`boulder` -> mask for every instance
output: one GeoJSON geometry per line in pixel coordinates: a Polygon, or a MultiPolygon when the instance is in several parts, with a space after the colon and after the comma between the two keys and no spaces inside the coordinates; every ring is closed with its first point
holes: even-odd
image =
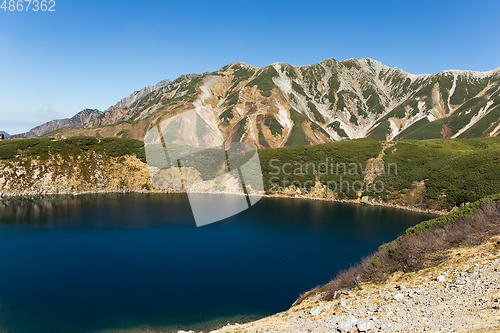
{"type": "Polygon", "coordinates": [[[310,314],[313,316],[316,316],[320,314],[322,310],[322,307],[320,306],[318,306],[310,310],[310,314]]]}

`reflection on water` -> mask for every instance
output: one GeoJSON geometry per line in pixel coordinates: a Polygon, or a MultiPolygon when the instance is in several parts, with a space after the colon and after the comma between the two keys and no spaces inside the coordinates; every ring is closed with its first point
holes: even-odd
{"type": "Polygon", "coordinates": [[[189,210],[181,212],[175,211],[172,207],[186,206],[187,196],[184,194],[116,194],[61,195],[41,196],[24,198],[20,197],[13,197],[0,200],[0,221],[21,225],[28,225],[34,227],[64,227],[139,228],[150,227],[168,224],[192,224],[195,220],[186,219],[186,214],[189,218],[189,210]],[[151,214],[150,207],[164,204],[168,201],[168,211],[169,219],[164,219],[155,212],[151,214]],[[128,199],[126,211],[122,203],[123,198],[135,198],[136,202],[128,199]],[[72,218],[76,216],[81,218],[72,218]]]}
{"type": "MultiPolygon", "coordinates": [[[[427,215],[392,209],[307,200],[276,198],[263,198],[248,210],[219,222],[197,228],[187,196],[176,194],[107,194],[102,195],[62,196],[0,200],[0,332],[23,333],[46,333],[63,332],[82,333],[146,327],[179,328],[203,328],[205,332],[218,326],[223,318],[244,318],[267,315],[286,310],[301,293],[328,281],[339,271],[374,251],[385,241],[390,241],[407,228],[426,219],[427,215]]],[[[223,194],[216,199],[227,200],[223,194]]]]}

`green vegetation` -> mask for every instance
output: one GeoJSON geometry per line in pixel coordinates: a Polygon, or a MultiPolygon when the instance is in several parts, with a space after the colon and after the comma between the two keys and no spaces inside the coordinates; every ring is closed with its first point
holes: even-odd
{"type": "Polygon", "coordinates": [[[158,90],[151,93],[155,93],[156,95],[150,99],[148,103],[143,107],[143,109],[147,109],[159,103],[163,96],[162,91],[162,89],[158,89],[158,90]]]}
{"type": "Polygon", "coordinates": [[[374,88],[370,86],[371,87],[369,87],[363,91],[363,96],[367,101],[366,100],[366,104],[368,107],[368,112],[373,113],[381,113],[384,111],[384,107],[380,98],[374,88]]]}
{"type": "Polygon", "coordinates": [[[340,127],[340,122],[338,121],[334,121],[334,122],[329,124],[328,127],[329,127],[336,131],[339,136],[344,137],[348,137],[347,133],[340,127]]]}
{"type": "Polygon", "coordinates": [[[330,138],[330,135],[319,125],[315,123],[311,123],[311,128],[312,130],[316,130],[320,132],[328,138],[330,138]]]}
{"type": "Polygon", "coordinates": [[[234,141],[238,142],[242,140],[241,139],[243,135],[244,134],[247,117],[245,117],[237,123],[235,127],[237,127],[236,134],[234,141]]]}
{"type": "Polygon", "coordinates": [[[192,95],[197,93],[196,89],[197,87],[202,81],[205,76],[206,75],[197,75],[190,80],[187,87],[188,89],[186,95],[192,95]]]}
{"type": "Polygon", "coordinates": [[[453,223],[458,217],[470,216],[474,215],[478,209],[482,207],[486,204],[492,202],[500,202],[500,194],[493,194],[480,199],[474,202],[466,204],[456,211],[443,216],[437,218],[424,221],[414,226],[409,228],[405,231],[403,235],[417,234],[436,225],[437,226],[443,226],[449,223],[453,223]]]}
{"type": "Polygon", "coordinates": [[[349,121],[357,126],[359,125],[358,120],[355,114],[351,114],[350,120],[349,121]]]}
{"type": "Polygon", "coordinates": [[[239,99],[239,92],[238,90],[228,95],[228,100],[227,105],[229,106],[237,104],[239,99]]]}
{"type": "MultiPolygon", "coordinates": [[[[331,94],[334,90],[336,93],[340,87],[340,82],[337,75],[333,74],[329,79],[328,82],[330,90],[330,92],[331,94]]],[[[331,99],[331,102],[335,101],[333,100],[335,99],[331,99]]]]}
{"type": "Polygon", "coordinates": [[[346,68],[350,69],[354,67],[355,68],[360,71],[361,67],[357,61],[356,59],[349,59],[341,62],[341,64],[345,66],[346,68]]]}
{"type": "Polygon", "coordinates": [[[315,104],[310,101],[309,100],[308,105],[309,109],[311,110],[317,122],[325,123],[325,120],[321,114],[317,109],[315,105],[315,104]]]}
{"type": "Polygon", "coordinates": [[[259,123],[258,122],[257,127],[258,131],[259,143],[262,147],[267,148],[269,147],[269,145],[265,139],[265,138],[262,131],[261,124],[259,123]]]}
{"type": "Polygon", "coordinates": [[[475,96],[485,88],[489,82],[489,78],[479,79],[474,79],[469,77],[465,77],[459,76],[456,83],[456,87],[454,93],[450,99],[450,103],[454,105],[462,104],[465,100],[475,96]],[[471,83],[469,82],[473,80],[476,82],[471,83]]]}
{"type": "Polygon", "coordinates": [[[263,92],[267,92],[273,89],[274,88],[274,84],[272,80],[272,77],[278,76],[278,74],[274,68],[275,67],[269,66],[268,66],[259,73],[256,78],[251,81],[247,84],[247,86],[252,87],[256,85],[257,85],[259,89],[263,92]]]}
{"type": "Polygon", "coordinates": [[[232,85],[230,89],[230,90],[233,89],[238,86],[239,83],[247,80],[253,76],[255,72],[252,68],[250,70],[240,66],[241,65],[235,65],[231,68],[234,70],[233,74],[234,76],[232,81],[232,85]]]}
{"type": "Polygon", "coordinates": [[[136,155],[141,161],[145,162],[144,144],[141,140],[118,138],[104,138],[100,140],[98,145],[103,148],[105,154],[109,156],[117,157],[127,155],[136,155]]]}
{"type": "Polygon", "coordinates": [[[303,190],[310,190],[315,184],[317,170],[320,174],[320,182],[329,187],[330,193],[336,193],[339,198],[355,198],[356,194],[351,185],[356,181],[362,183],[367,160],[377,156],[382,148],[379,142],[368,139],[361,139],[349,141],[342,141],[310,146],[298,146],[283,148],[258,150],[264,179],[264,187],[267,192],[272,191],[295,185],[303,190]]]}
{"type": "Polygon", "coordinates": [[[297,111],[291,107],[290,111],[291,119],[293,122],[293,126],[291,130],[291,133],[287,142],[286,143],[287,146],[308,145],[309,143],[304,133],[303,133],[301,125],[302,121],[306,121],[307,118],[297,111]]]}
{"type": "Polygon", "coordinates": [[[428,118],[424,118],[418,122],[414,124],[414,125],[419,124],[414,129],[412,124],[412,126],[409,127],[404,135],[401,132],[398,137],[402,139],[409,140],[415,140],[436,139],[441,138],[441,133],[443,126],[446,122],[446,118],[442,118],[431,122],[423,120],[428,118]],[[410,132],[410,128],[412,131],[410,132]]]}
{"type": "Polygon", "coordinates": [[[418,141],[401,141],[387,150],[384,159],[386,164],[397,165],[397,172],[387,173],[376,178],[385,184],[386,190],[378,195],[385,201],[390,201],[396,198],[398,193],[408,191],[414,188],[414,182],[425,181],[425,195],[422,203],[424,207],[450,210],[454,207],[470,202],[476,201],[484,197],[500,192],[500,174],[497,169],[500,164],[500,138],[493,137],[489,138],[465,139],[441,139],[418,141]]]}
{"type": "Polygon", "coordinates": [[[424,99],[426,106],[427,110],[432,108],[432,90],[434,86],[437,82],[437,78],[433,77],[426,82],[422,82],[421,80],[415,80],[411,86],[412,90],[418,90],[414,97],[415,98],[419,97],[424,99]],[[417,89],[422,88],[419,90],[417,89]]]}
{"type": "Polygon", "coordinates": [[[397,137],[398,139],[401,138],[408,138],[408,139],[412,138],[413,132],[417,130],[421,127],[429,123],[429,121],[426,116],[411,125],[400,133],[397,137]]]}
{"type": "Polygon", "coordinates": [[[385,141],[386,139],[386,135],[389,133],[390,125],[389,121],[383,121],[383,122],[379,124],[376,128],[372,130],[368,137],[379,141],[385,141]]]}
{"type": "Polygon", "coordinates": [[[232,108],[233,107],[229,108],[219,115],[219,118],[223,119],[223,121],[229,122],[230,119],[233,119],[233,110],[232,108]]]}
{"type": "Polygon", "coordinates": [[[304,96],[306,96],[306,94],[302,86],[296,82],[294,81],[292,81],[292,89],[300,94],[304,96]]]}
{"type": "Polygon", "coordinates": [[[342,110],[347,107],[346,106],[343,95],[341,93],[337,94],[338,100],[336,107],[337,107],[337,110],[342,110]]]}
{"type": "Polygon", "coordinates": [[[237,71],[236,69],[233,74],[236,79],[246,80],[250,78],[254,73],[254,71],[253,70],[249,70],[245,68],[236,66],[232,66],[234,70],[234,67],[238,67],[237,71]]]}
{"type": "Polygon", "coordinates": [[[403,92],[403,94],[406,94],[408,91],[408,89],[411,83],[411,79],[409,78],[407,78],[404,83],[402,88],[403,92]]]}
{"type": "Polygon", "coordinates": [[[292,79],[295,79],[297,75],[296,74],[295,70],[292,65],[286,64],[282,64],[283,71],[286,75],[288,77],[292,79]]]}
{"type": "MultiPolygon", "coordinates": [[[[498,107],[493,108],[489,113],[484,116],[479,121],[466,131],[461,134],[458,138],[480,137],[485,135],[485,133],[491,125],[496,122],[500,119],[500,106],[496,106],[498,107]]],[[[500,104],[500,101],[497,102],[500,104]]]]}
{"type": "MultiPolygon", "coordinates": [[[[471,98],[455,111],[451,116],[426,123],[420,123],[418,127],[413,128],[412,125],[404,134],[400,132],[399,138],[404,139],[414,139],[419,140],[441,138],[444,129],[448,130],[447,135],[454,134],[460,129],[467,125],[471,120],[486,104],[488,100],[485,96],[479,97],[471,98]],[[412,127],[412,131],[408,130],[412,127]]],[[[498,105],[500,105],[500,99],[496,100],[493,100],[493,104],[490,105],[490,112],[468,130],[460,136],[463,137],[480,137],[484,135],[484,131],[490,126],[492,122],[499,119],[494,117],[499,114],[498,105]]]]}
{"type": "Polygon", "coordinates": [[[373,91],[373,92],[368,99],[366,103],[367,103],[368,108],[368,112],[371,113],[379,114],[384,112],[384,107],[380,98],[378,94],[373,91]]]}
{"type": "Polygon", "coordinates": [[[128,138],[129,134],[130,134],[130,130],[126,129],[119,131],[116,135],[117,137],[128,138]]]}
{"type": "Polygon", "coordinates": [[[86,150],[103,151],[106,155],[116,157],[126,155],[135,155],[145,163],[144,145],[142,141],[124,138],[107,138],[99,140],[97,138],[88,136],[81,136],[77,137],[73,137],[63,140],[54,140],[50,138],[17,139],[13,140],[7,140],[0,142],[0,159],[13,159],[17,156],[39,156],[43,159],[48,157],[48,154],[66,154],[64,153],[86,150]]]}
{"type": "Polygon", "coordinates": [[[215,148],[200,148],[170,143],[166,145],[166,149],[169,153],[169,156],[175,156],[175,160],[167,160],[163,159],[164,153],[162,144],[154,144],[148,145],[148,152],[151,152],[149,161],[150,165],[154,166],[161,169],[168,169],[173,167],[177,168],[179,166],[192,168],[198,171],[200,176],[204,181],[209,180],[221,175],[227,171],[243,166],[256,152],[252,151],[245,153],[239,153],[233,150],[231,153],[230,164],[228,158],[228,152],[224,150],[215,148]]]}
{"type": "Polygon", "coordinates": [[[270,130],[273,135],[280,134],[281,136],[283,127],[281,125],[272,114],[267,114],[264,121],[264,123],[270,130]]]}
{"type": "Polygon", "coordinates": [[[385,116],[383,118],[384,120],[388,120],[390,118],[395,116],[399,118],[405,118],[406,116],[406,112],[405,107],[410,106],[412,110],[411,115],[415,115],[419,112],[418,107],[418,103],[415,99],[410,99],[395,108],[385,116]]]}

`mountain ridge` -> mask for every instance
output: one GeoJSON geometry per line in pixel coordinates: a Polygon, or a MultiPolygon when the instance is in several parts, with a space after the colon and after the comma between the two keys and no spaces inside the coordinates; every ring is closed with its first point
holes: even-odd
{"type": "Polygon", "coordinates": [[[53,120],[35,127],[20,136],[30,137],[34,137],[41,136],[47,133],[66,127],[70,128],[73,127],[80,127],[102,114],[102,112],[96,109],[85,109],[72,116],[74,117],[53,120]]]}
{"type": "Polygon", "coordinates": [[[174,81],[164,80],[152,87],[147,86],[123,99],[108,109],[101,115],[83,124],[80,129],[67,129],[60,131],[61,135],[125,136],[141,139],[153,124],[185,110],[202,107],[211,109],[216,119],[221,135],[220,142],[227,142],[232,140],[251,142],[260,148],[269,147],[275,148],[295,144],[315,144],[346,139],[369,137],[379,140],[416,139],[458,137],[497,136],[500,131],[500,67],[486,72],[462,70],[445,70],[435,74],[412,74],[396,67],[390,67],[372,58],[339,60],[329,58],[313,65],[290,65],[279,61],[264,67],[258,67],[242,62],[229,64],[214,72],[182,75],[174,81]]]}

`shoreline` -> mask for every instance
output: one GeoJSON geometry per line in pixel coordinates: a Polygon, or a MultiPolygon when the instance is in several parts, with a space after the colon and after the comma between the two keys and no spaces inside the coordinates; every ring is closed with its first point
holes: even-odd
{"type": "MultiPolygon", "coordinates": [[[[147,190],[141,189],[108,189],[104,190],[72,191],[56,192],[52,193],[48,192],[44,193],[32,192],[17,193],[13,194],[0,192],[0,201],[7,198],[12,199],[27,199],[36,197],[59,196],[73,196],[99,194],[125,194],[129,193],[148,194],[185,194],[188,192],[153,189],[147,190]]],[[[318,197],[303,195],[269,194],[262,194],[261,197],[295,199],[302,199],[333,202],[369,206],[376,206],[388,208],[398,209],[420,213],[442,216],[446,215],[450,212],[440,210],[426,209],[410,206],[406,206],[382,202],[364,202],[359,199],[342,199],[318,197]]],[[[209,194],[222,194],[245,195],[240,193],[224,192],[194,192],[192,193],[209,194]]]]}
{"type": "MultiPolygon", "coordinates": [[[[197,325],[189,325],[189,330],[181,326],[166,326],[164,327],[144,326],[125,328],[108,329],[100,331],[103,333],[133,333],[145,331],[154,332],[195,332],[204,331],[211,332],[224,330],[228,327],[237,327],[263,321],[277,314],[266,316],[236,316],[233,318],[220,318],[201,323],[197,325]]],[[[59,193],[37,193],[29,192],[10,194],[3,193],[0,197],[0,203],[5,200],[32,200],[63,196],[64,197],[70,197],[83,195],[108,194],[129,194],[133,193],[142,194],[186,194],[186,192],[155,189],[146,190],[138,189],[119,189],[107,190],[70,191],[59,193]]],[[[449,212],[421,209],[414,207],[404,206],[386,203],[374,202],[365,203],[360,200],[327,198],[318,197],[303,195],[294,195],[276,194],[261,194],[262,197],[289,199],[305,199],[321,201],[326,201],[349,204],[353,204],[369,206],[378,206],[434,215],[445,215],[449,212]]],[[[240,193],[220,192],[216,193],[212,192],[198,192],[201,194],[226,194],[245,195],[240,193]]],[[[295,305],[291,304],[289,309],[284,312],[288,311],[295,305]]]]}
{"type": "Polygon", "coordinates": [[[423,213],[442,216],[446,215],[450,212],[446,211],[436,210],[430,209],[423,209],[416,207],[408,206],[404,206],[395,204],[374,202],[367,203],[360,200],[348,199],[339,199],[331,198],[313,197],[301,195],[299,196],[290,196],[282,194],[264,194],[263,197],[288,198],[301,199],[305,199],[321,201],[325,201],[351,204],[369,206],[377,206],[381,207],[398,209],[420,213],[423,213]]]}

